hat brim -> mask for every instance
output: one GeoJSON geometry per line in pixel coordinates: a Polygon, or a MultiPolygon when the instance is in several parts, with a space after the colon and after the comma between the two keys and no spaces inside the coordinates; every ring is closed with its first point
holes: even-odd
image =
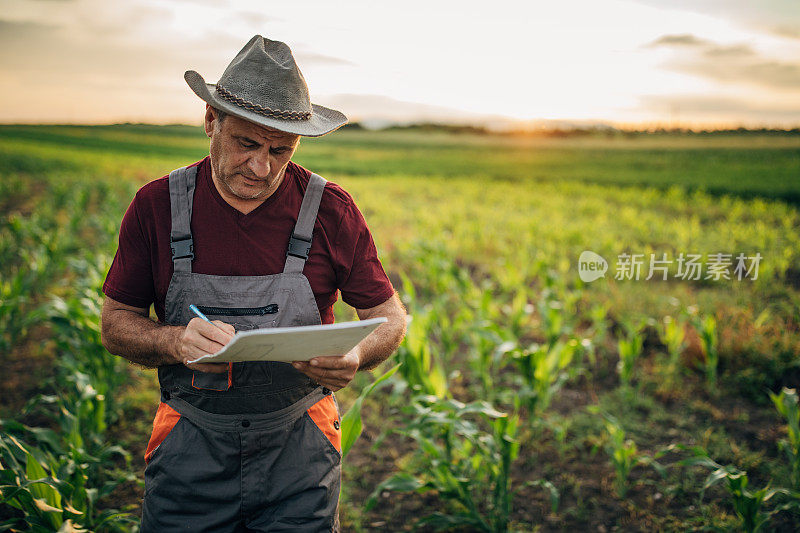
{"type": "Polygon", "coordinates": [[[339,111],[312,103],[312,116],[306,120],[284,120],[268,117],[237,106],[217,96],[215,84],[206,83],[202,76],[195,71],[185,71],[184,79],[195,94],[212,106],[243,119],[273,129],[303,136],[318,137],[335,130],[347,123],[347,117],[339,111]]]}

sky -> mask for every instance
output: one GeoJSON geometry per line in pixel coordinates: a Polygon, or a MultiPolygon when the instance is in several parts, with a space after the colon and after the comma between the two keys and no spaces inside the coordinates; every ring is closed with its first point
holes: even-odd
{"type": "Polygon", "coordinates": [[[288,43],[308,83],[313,102],[342,110],[351,119],[373,124],[425,121],[480,124],[492,126],[602,123],[616,126],[675,127],[792,127],[800,125],[800,0],[695,0],[423,1],[383,2],[375,0],[308,1],[218,0],[0,0],[0,123],[94,123],[137,122],[200,124],[205,104],[183,82],[184,70],[195,70],[213,84],[240,49],[255,34],[288,43]]]}

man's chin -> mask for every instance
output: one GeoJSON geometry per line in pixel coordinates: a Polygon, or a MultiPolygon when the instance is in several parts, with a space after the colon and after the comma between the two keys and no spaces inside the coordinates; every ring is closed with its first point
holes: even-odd
{"type": "Polygon", "coordinates": [[[266,187],[261,190],[257,191],[246,190],[248,191],[236,190],[233,191],[234,195],[241,199],[246,200],[254,200],[264,196],[268,192],[268,187],[266,187]]]}
{"type": "Polygon", "coordinates": [[[265,180],[260,187],[256,186],[249,186],[245,184],[247,183],[242,176],[240,184],[233,184],[228,181],[224,182],[229,193],[238,198],[244,200],[253,200],[262,197],[268,191],[269,187],[265,180]]]}

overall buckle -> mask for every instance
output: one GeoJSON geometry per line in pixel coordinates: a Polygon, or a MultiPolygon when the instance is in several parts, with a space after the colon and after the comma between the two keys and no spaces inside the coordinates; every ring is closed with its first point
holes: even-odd
{"type": "Polygon", "coordinates": [[[287,251],[287,256],[290,255],[306,260],[308,259],[311,247],[311,239],[305,239],[292,234],[287,251]]]}
{"type": "Polygon", "coordinates": [[[187,258],[194,259],[193,246],[193,240],[191,236],[185,238],[174,240],[171,239],[170,245],[172,254],[172,261],[179,259],[187,258]]]}

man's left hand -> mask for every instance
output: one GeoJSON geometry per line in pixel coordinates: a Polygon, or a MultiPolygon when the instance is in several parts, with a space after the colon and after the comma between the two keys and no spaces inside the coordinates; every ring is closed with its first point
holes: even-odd
{"type": "Polygon", "coordinates": [[[292,363],[295,368],[309,377],[320,385],[333,391],[337,391],[346,386],[352,381],[360,364],[359,347],[357,346],[346,354],[341,356],[321,356],[315,357],[307,362],[303,361],[297,361],[292,363]]]}

